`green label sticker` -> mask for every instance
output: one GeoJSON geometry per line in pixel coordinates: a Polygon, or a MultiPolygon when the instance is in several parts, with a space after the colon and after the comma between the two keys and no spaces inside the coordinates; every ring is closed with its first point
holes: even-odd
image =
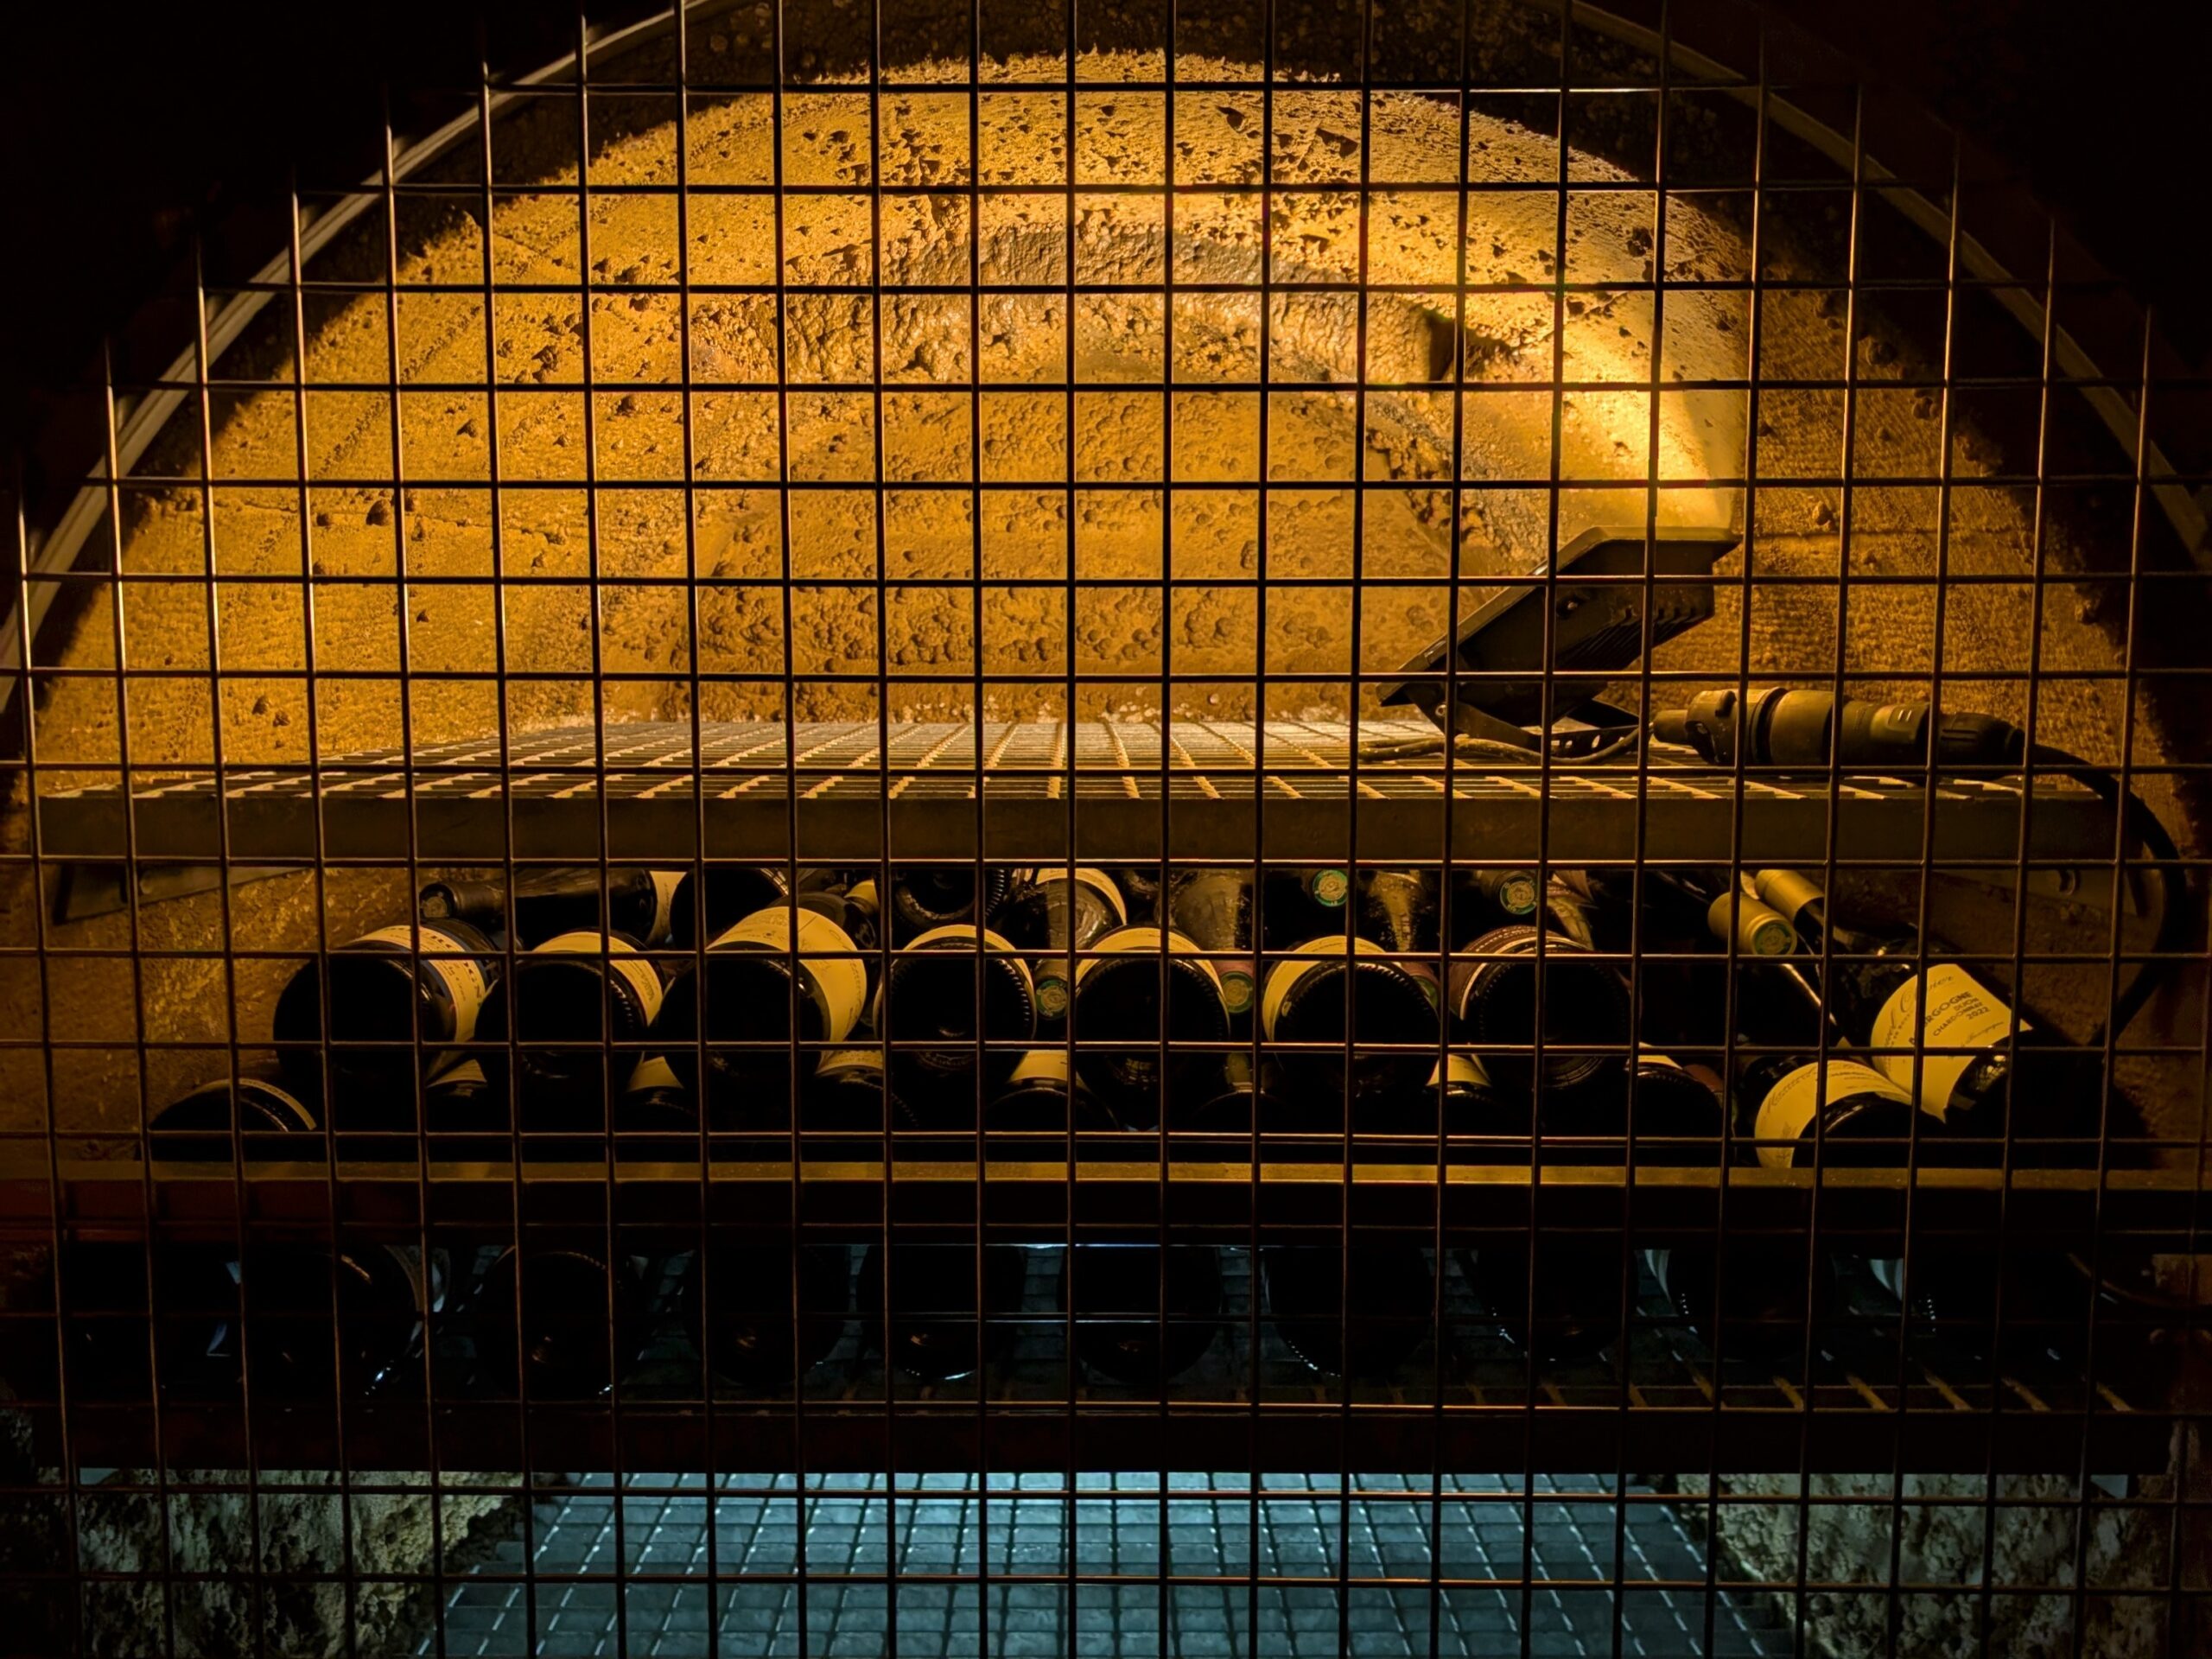
{"type": "Polygon", "coordinates": [[[1351,886],[1347,872],[1340,868],[1329,868],[1315,872],[1309,881],[1309,891],[1315,900],[1325,906],[1334,907],[1342,906],[1347,898],[1351,886]]]}
{"type": "Polygon", "coordinates": [[[1039,1015],[1048,1019],[1058,1019],[1065,1016],[1070,1003],[1070,994],[1067,980],[1056,975],[1049,975],[1037,979],[1035,988],[1035,1006],[1039,1015]]]}
{"type": "Polygon", "coordinates": [[[1223,1000],[1228,1012],[1233,1015],[1244,1014],[1251,1006],[1254,991],[1254,982],[1250,974],[1234,969],[1227,969],[1221,974],[1223,1000]]]}

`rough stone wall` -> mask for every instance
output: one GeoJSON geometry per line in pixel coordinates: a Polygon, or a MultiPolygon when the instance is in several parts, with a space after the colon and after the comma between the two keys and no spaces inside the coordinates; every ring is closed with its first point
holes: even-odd
{"type": "MultiPolygon", "coordinates": [[[[213,518],[197,487],[133,493],[122,530],[127,573],[217,575],[97,594],[78,618],[60,661],[186,674],[130,683],[127,715],[97,678],[42,688],[42,760],[144,768],[235,767],[481,734],[506,713],[521,728],[589,717],[599,671],[609,719],[683,716],[724,718],[781,715],[788,671],[799,719],[874,715],[875,690],[808,676],[881,676],[892,718],[970,718],[975,673],[1103,675],[1065,708],[1057,682],[988,690],[983,715],[1157,714],[1163,671],[1219,676],[1164,699],[1177,715],[1250,717],[1255,667],[1325,677],[1273,689],[1265,713],[1341,712],[1350,672],[1393,668],[1453,614],[1452,579],[1526,571],[1548,545],[1551,375],[1604,383],[1561,410],[1560,533],[1644,515],[1652,334],[1661,333],[1669,381],[1740,374],[1754,322],[1741,293],[1670,290],[1662,326],[1643,295],[1578,297],[1555,340],[1548,296],[1471,296],[1463,334],[1452,323],[1455,200],[1459,112],[1439,99],[1379,93],[1366,117],[1370,279],[1434,286],[1370,300],[1367,372],[1413,385],[1368,394],[1362,431],[1350,390],[1268,393],[1267,455],[1259,453],[1260,393],[1188,385],[1162,414],[1160,378],[1249,378],[1260,365],[1258,296],[1096,295],[1014,295],[1009,283],[1160,283],[1167,273],[1159,200],[1104,188],[1164,177],[1166,104],[1110,82],[1163,73],[1159,51],[1105,44],[1087,51],[1071,129],[1058,95],[986,91],[976,111],[927,90],[964,39],[966,9],[913,28],[880,118],[849,84],[850,20],[795,10],[789,60],[822,84],[788,98],[779,129],[766,96],[698,98],[690,110],[683,229],[670,196],[594,194],[580,223],[571,114],[553,105],[502,120],[494,146],[500,203],[409,199],[397,227],[400,297],[317,296],[308,308],[305,479],[283,386],[216,398],[213,518]],[[481,298],[424,283],[649,285],[673,281],[679,251],[694,283],[891,283],[877,316],[862,292],[792,296],[780,334],[771,297],[658,294],[499,293],[487,329],[481,298]],[[771,182],[779,143],[787,199],[780,251],[771,200],[708,188],[771,182]],[[1077,174],[1071,239],[1065,199],[1008,189],[1061,181],[1071,145],[1077,174]],[[1463,449],[1459,545],[1450,544],[1453,420],[1463,449]],[[982,200],[922,195],[913,186],[973,181],[982,200]],[[778,372],[830,384],[776,401],[778,372]],[[1356,550],[1351,477],[1370,478],[1356,550]],[[979,299],[937,293],[977,271],[979,299]],[[885,395],[868,395],[880,327],[885,395]],[[1269,580],[1264,640],[1252,582],[1269,580]],[[1455,356],[1471,388],[1453,410],[1455,356]],[[689,338],[691,401],[677,386],[689,338]]],[[[1932,671],[2020,675],[2034,634],[2044,671],[2111,672],[2116,659],[2111,540],[2056,518],[2044,567],[2078,581],[2035,595],[2034,502],[2019,489],[1981,486],[2002,455],[1971,410],[1955,431],[1944,572],[1993,580],[1940,588],[1934,486],[1865,482],[1851,492],[1847,612],[1840,491],[1769,484],[1754,499],[1759,580],[1656,663],[1734,677],[1827,674],[1837,658],[1915,692],[1932,671]]],[[[0,963],[0,1018],[117,1046],[48,1056],[0,1050],[8,1128],[123,1131],[205,1070],[205,1058],[132,1044],[263,1039],[286,963],[220,954],[223,933],[257,950],[303,950],[384,920],[406,906],[404,873],[331,870],[148,908],[140,943],[200,955],[129,963],[65,956],[0,963]]],[[[1764,379],[1751,454],[1762,480],[1834,474],[1844,449],[1842,394],[1783,383],[1859,372],[1853,473],[1865,480],[1936,477],[1940,406],[1902,383],[1930,369],[1909,327],[1847,328],[1840,288],[1769,294],[1756,323],[1764,379]]],[[[1468,117],[1470,177],[1529,188],[1470,198],[1468,276],[1478,282],[1637,279],[1656,264],[1650,194],[1626,187],[1578,200],[1559,238],[1556,137],[1486,106],[1468,117]]],[[[1275,97],[1272,158],[1261,155],[1260,91],[1174,96],[1178,181],[1355,182],[1363,145],[1357,96],[1319,80],[1275,97]]],[[[1173,274],[1182,282],[1255,279],[1265,238],[1275,280],[1353,281],[1363,269],[1351,199],[1286,193],[1264,226],[1251,197],[1178,197],[1173,274]]],[[[1660,477],[1690,482],[1741,471],[1751,413],[1741,392],[1666,391],[1656,416],[1660,477]]],[[[1351,302],[1319,289],[1273,298],[1271,375],[1349,386],[1359,370],[1351,302]]],[[[588,185],[676,184],[678,137],[665,100],[595,103],[588,185]]],[[[1680,281],[1744,277],[1750,248],[1728,202],[1669,204],[1665,274],[1680,281]]],[[[2121,691],[2113,679],[2047,682],[2037,713],[2044,740],[2105,759],[2117,752],[2121,691]]],[[[757,74],[769,27],[765,6],[699,21],[690,47],[697,80],[757,74]]],[[[1836,278],[1833,222],[1770,226],[1770,276],[1836,278]]],[[[1723,1538],[1761,1577],[1794,1577],[1795,1554],[1742,1510],[1723,1538]]],[[[1660,493],[1662,520],[1744,524],[1739,495],[1705,486],[1660,493]]],[[[293,353],[272,320],[219,368],[283,380],[293,353]]],[[[317,274],[380,280],[381,242],[346,238],[317,274]]],[[[1056,77],[1059,60],[1044,49],[985,60],[985,81],[1056,77]]],[[[125,944],[129,923],[118,916],[50,930],[53,946],[125,944]]],[[[1248,77],[1249,22],[1227,18],[1211,73],[1248,77]]],[[[2040,999],[2087,1024],[2101,976],[2047,987],[2040,999]]],[[[1873,1535],[1842,1519],[1822,1532],[1821,1559],[1866,1560],[1873,1535]]],[[[19,887],[5,907],[10,944],[35,944],[37,895],[19,887]]],[[[2026,695],[2018,677],[1979,687],[1972,701],[2019,720],[2026,695]]],[[[1835,1652],[1865,1650],[1841,1600],[1819,1615],[1835,1652]]],[[[236,1515],[207,1519],[207,1560],[238,1560],[236,1515]]],[[[1575,180],[1630,187],[1633,171],[1583,151],[1575,180]]],[[[1928,1511],[1916,1552],[1954,1549],[1947,1511],[1928,1511]]],[[[1319,22],[1285,54],[1325,58],[1335,37],[1319,22]]],[[[184,431],[147,468],[197,465],[184,431]]],[[[2138,760],[2162,753],[2163,727],[2138,730],[2138,760]]],[[[4,824],[11,847],[28,836],[19,793],[4,824]]]]}

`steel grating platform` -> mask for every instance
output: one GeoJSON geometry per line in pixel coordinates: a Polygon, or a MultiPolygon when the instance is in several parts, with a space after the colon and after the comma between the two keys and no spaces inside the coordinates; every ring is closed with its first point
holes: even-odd
{"type": "MultiPolygon", "coordinates": [[[[828,862],[899,858],[1147,859],[1170,846],[1179,859],[1340,858],[1355,837],[1362,858],[1421,861],[1451,856],[1584,862],[1638,857],[1807,861],[1827,855],[1833,807],[1835,845],[1856,860],[2018,861],[2025,791],[2017,778],[1942,779],[1930,812],[1923,780],[1868,775],[1840,779],[1752,776],[1739,781],[1684,749],[1653,744],[1647,763],[1542,769],[1462,754],[1446,773],[1434,729],[1422,721],[1364,721],[1352,725],[1294,721],[1012,722],[893,725],[871,723],[639,722],[582,727],[334,757],[311,766],[209,771],[138,785],[82,787],[41,796],[39,820],[46,855],[60,860],[270,862],[399,858],[410,844],[421,861],[782,859],[828,862]]],[[[2110,860],[2110,815],[2079,785],[2037,779],[2026,846],[2030,858],[2110,860]]]]}

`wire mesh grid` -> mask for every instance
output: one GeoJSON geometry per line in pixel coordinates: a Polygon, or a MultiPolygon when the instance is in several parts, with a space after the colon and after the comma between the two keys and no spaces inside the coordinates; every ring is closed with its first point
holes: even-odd
{"type": "Polygon", "coordinates": [[[467,1653],[2183,1652],[2204,1640],[2197,1235],[2202,1177],[2201,386],[2000,168],[1745,4],[1028,8],[787,0],[576,23],[571,54],[387,113],[375,178],[296,184],[280,251],[195,250],[194,336],[172,364],[106,363],[101,464],[50,513],[18,501],[7,842],[4,1384],[11,1601],[35,1650],[467,1653]]]}

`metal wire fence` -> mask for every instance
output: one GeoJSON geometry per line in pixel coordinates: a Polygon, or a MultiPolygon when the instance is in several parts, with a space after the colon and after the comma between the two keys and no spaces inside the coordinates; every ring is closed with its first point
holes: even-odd
{"type": "Polygon", "coordinates": [[[32,1647],[98,1652],[2184,1652],[2204,1639],[2197,1232],[2203,1179],[2202,386],[1999,168],[1745,5],[1005,8],[780,2],[577,22],[572,54],[395,111],[372,181],[299,180],[276,249],[199,251],[195,334],[166,367],[109,360],[100,466],[51,512],[18,506],[0,981],[9,1569],[32,1647]]]}

